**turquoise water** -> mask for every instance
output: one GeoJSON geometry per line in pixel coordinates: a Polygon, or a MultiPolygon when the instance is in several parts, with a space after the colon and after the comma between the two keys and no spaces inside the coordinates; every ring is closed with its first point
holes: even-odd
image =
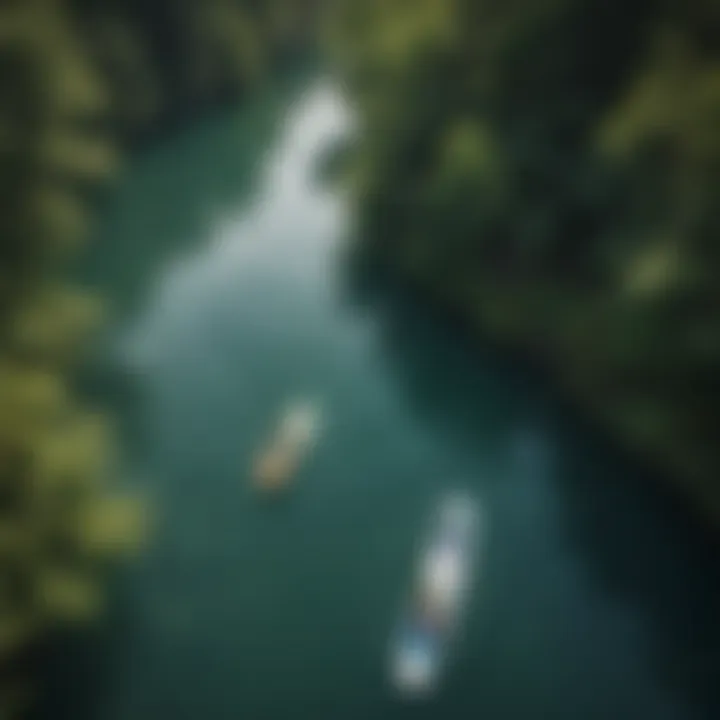
{"type": "Polygon", "coordinates": [[[267,96],[172,139],[135,163],[106,211],[100,250],[89,260],[90,276],[115,302],[117,312],[97,350],[101,359],[135,379],[134,395],[114,393],[128,424],[128,464],[157,509],[156,537],[144,559],[120,582],[117,616],[91,650],[104,660],[91,671],[88,649],[60,659],[53,686],[54,716],[99,720],[251,720],[423,718],[678,720],[719,716],[718,558],[698,532],[635,471],[568,418],[538,382],[463,335],[392,282],[349,274],[342,264],[342,241],[351,223],[345,199],[314,182],[313,163],[330,139],[350,129],[353,119],[333,83],[320,79],[267,96]],[[408,588],[415,548],[439,495],[458,484],[471,489],[485,507],[491,526],[477,590],[441,694],[423,705],[409,706],[395,699],[384,678],[388,639],[408,588]],[[276,503],[257,496],[249,485],[248,463],[287,400],[298,395],[319,397],[326,406],[327,432],[289,495],[276,503]]]}

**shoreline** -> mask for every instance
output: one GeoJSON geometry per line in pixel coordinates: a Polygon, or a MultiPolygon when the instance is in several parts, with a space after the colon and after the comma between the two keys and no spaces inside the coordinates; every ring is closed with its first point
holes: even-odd
{"type": "Polygon", "coordinates": [[[382,258],[371,250],[367,254],[361,246],[352,249],[359,254],[356,259],[366,267],[386,273],[395,280],[400,280],[412,295],[428,305],[431,311],[440,313],[444,321],[453,323],[472,342],[485,341],[502,361],[524,369],[539,381],[549,386],[556,396],[560,408],[582,425],[605,446],[620,457],[647,480],[657,479],[657,490],[669,499],[678,502],[678,510],[694,517],[703,526],[712,532],[720,530],[720,499],[711,497],[711,493],[704,491],[698,478],[694,482],[686,480],[692,476],[679,457],[670,453],[662,454],[627,430],[608,405],[604,405],[579,377],[564,381],[561,368],[550,347],[544,346],[533,337],[522,337],[522,330],[501,327],[500,323],[489,321],[489,309],[485,306],[479,306],[474,310],[460,293],[451,291],[397,258],[382,258]]]}

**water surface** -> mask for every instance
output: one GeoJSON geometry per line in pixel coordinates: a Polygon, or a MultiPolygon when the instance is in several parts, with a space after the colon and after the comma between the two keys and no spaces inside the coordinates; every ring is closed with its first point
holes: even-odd
{"type": "Polygon", "coordinates": [[[112,201],[90,274],[119,307],[102,352],[140,380],[128,451],[159,513],[155,544],[126,581],[125,610],[104,650],[109,675],[93,704],[82,702],[83,684],[65,686],[55,700],[78,720],[296,720],[375,720],[404,717],[577,720],[681,720],[719,716],[718,562],[698,532],[630,469],[557,410],[547,389],[470,341],[399,288],[371,277],[360,292],[343,269],[339,249],[350,223],[344,198],[313,181],[314,162],[325,145],[352,123],[341,96],[331,83],[318,80],[196,127],[137,162],[112,201]],[[415,543],[440,492],[459,483],[471,488],[485,505],[491,525],[481,584],[443,692],[426,706],[408,707],[394,700],[383,678],[387,640],[408,585],[415,543]],[[248,463],[288,397],[309,394],[324,399],[329,431],[289,497],[275,505],[257,497],[248,484],[248,463]]]}

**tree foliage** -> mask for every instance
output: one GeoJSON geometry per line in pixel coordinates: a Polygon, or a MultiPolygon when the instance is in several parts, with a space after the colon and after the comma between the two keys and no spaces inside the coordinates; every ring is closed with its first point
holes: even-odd
{"type": "Polygon", "coordinates": [[[0,716],[17,709],[9,706],[25,697],[12,670],[26,650],[56,623],[89,619],[103,608],[103,577],[110,561],[136,548],[144,533],[145,510],[139,498],[119,491],[117,451],[108,417],[84,406],[73,389],[72,375],[83,346],[103,315],[99,299],[65,281],[68,265],[89,238],[94,195],[112,179],[127,141],[152,132],[165,117],[200,107],[219,97],[244,91],[266,70],[272,59],[298,39],[290,36],[313,3],[296,0],[257,3],[250,0],[130,0],[25,0],[1,4],[0,13],[0,662],[0,716]]]}
{"type": "Polygon", "coordinates": [[[720,362],[720,298],[718,294],[720,205],[720,5],[702,0],[511,0],[426,0],[422,2],[346,0],[338,5],[327,31],[329,46],[360,115],[361,134],[347,177],[366,221],[361,246],[375,256],[410,271],[511,341],[541,349],[576,396],[628,441],[673,471],[694,498],[720,511],[720,453],[712,433],[718,422],[716,369],[720,362]]]}

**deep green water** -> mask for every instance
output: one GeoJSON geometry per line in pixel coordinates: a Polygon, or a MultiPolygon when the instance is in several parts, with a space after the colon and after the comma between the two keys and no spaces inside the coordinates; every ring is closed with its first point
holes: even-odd
{"type": "Polygon", "coordinates": [[[60,657],[53,673],[50,716],[87,720],[379,720],[383,718],[484,718],[488,720],[675,720],[720,717],[719,564],[706,539],[643,478],[559,410],[548,391],[393,286],[377,277],[356,278],[344,268],[338,251],[350,222],[343,198],[313,183],[312,163],[331,135],[346,128],[349,117],[334,86],[321,80],[280,90],[168,141],[135,163],[113,197],[88,275],[115,301],[116,315],[98,349],[102,362],[133,376],[135,387],[107,395],[127,422],[128,465],[149,494],[157,511],[157,534],[146,556],[120,584],[116,614],[96,645],[60,657]],[[393,698],[383,677],[388,636],[408,585],[414,547],[439,492],[457,483],[472,487],[490,514],[490,539],[466,630],[440,696],[424,706],[407,707],[393,698]],[[277,505],[261,501],[248,488],[247,462],[288,396],[317,395],[327,404],[328,432],[291,495],[277,505]]]}

